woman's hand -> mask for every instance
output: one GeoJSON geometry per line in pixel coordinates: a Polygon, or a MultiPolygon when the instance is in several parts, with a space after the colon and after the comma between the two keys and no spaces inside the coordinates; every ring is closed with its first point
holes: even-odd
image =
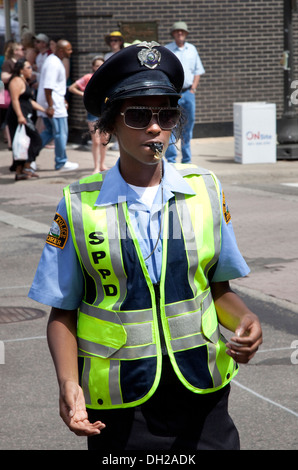
{"type": "Polygon", "coordinates": [[[262,330],[258,316],[251,311],[237,294],[231,290],[228,280],[223,282],[216,282],[211,284],[211,290],[220,324],[234,333],[233,337],[226,345],[228,349],[226,352],[238,363],[247,363],[255,354],[259,346],[262,342],[262,330]]]}
{"type": "Polygon", "coordinates": [[[105,426],[102,422],[98,421],[94,423],[90,423],[86,409],[83,393],[81,387],[76,382],[70,381],[66,381],[60,388],[60,416],[72,432],[79,436],[91,436],[100,434],[101,430],[105,428],[105,426]]]}
{"type": "Polygon", "coordinates": [[[27,123],[26,119],[23,115],[19,117],[18,118],[18,124],[22,125],[22,124],[26,125],[27,123]]]}
{"type": "Polygon", "coordinates": [[[54,362],[60,387],[60,396],[59,400],[60,406],[60,416],[71,431],[80,436],[90,436],[99,434],[105,425],[99,421],[92,423],[88,420],[84,396],[81,388],[78,383],[77,343],[76,333],[77,317],[77,310],[66,310],[52,307],[50,314],[47,331],[49,348],[54,362]]]}
{"type": "Polygon", "coordinates": [[[257,316],[251,313],[243,316],[243,317],[239,325],[235,330],[235,334],[226,345],[228,349],[227,354],[231,356],[236,362],[241,363],[246,363],[254,356],[262,342],[262,331],[260,323],[257,316]]]}

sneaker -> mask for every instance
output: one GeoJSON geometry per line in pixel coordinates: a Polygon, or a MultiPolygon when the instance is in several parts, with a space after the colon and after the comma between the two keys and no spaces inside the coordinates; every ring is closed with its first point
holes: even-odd
{"type": "Polygon", "coordinates": [[[77,163],[72,162],[68,161],[62,166],[62,167],[57,170],[60,171],[71,171],[76,170],[79,166],[79,164],[77,163]]]}
{"type": "Polygon", "coordinates": [[[37,170],[37,166],[36,161],[32,161],[30,164],[31,169],[35,171],[37,170]]]}

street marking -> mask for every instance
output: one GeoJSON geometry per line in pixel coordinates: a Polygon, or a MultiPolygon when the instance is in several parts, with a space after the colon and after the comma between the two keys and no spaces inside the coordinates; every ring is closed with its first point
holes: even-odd
{"type": "Polygon", "coordinates": [[[286,347],[277,348],[267,349],[259,349],[256,354],[263,353],[279,351],[293,349],[297,349],[293,346],[290,346],[286,347]]]}
{"type": "Polygon", "coordinates": [[[26,288],[26,289],[31,287],[31,285],[25,285],[21,286],[8,286],[0,287],[0,290],[13,289],[19,289],[26,288]]]}
{"type": "Polygon", "coordinates": [[[280,183],[281,185],[293,187],[298,187],[298,183],[280,183]]]}
{"type": "Polygon", "coordinates": [[[19,338],[13,339],[1,340],[5,343],[18,342],[22,341],[26,341],[38,339],[46,339],[46,336],[34,336],[36,337],[31,337],[19,338]]]}
{"type": "Polygon", "coordinates": [[[0,210],[0,222],[2,222],[6,224],[11,225],[16,228],[19,228],[27,230],[34,233],[43,234],[47,234],[49,231],[49,226],[45,224],[30,220],[18,215],[11,214],[7,212],[0,210]]]}
{"type": "Polygon", "coordinates": [[[234,380],[233,379],[232,383],[243,389],[248,392],[261,399],[289,413],[294,415],[294,416],[298,417],[298,413],[266,397],[239,383],[238,381],[234,380]]]}

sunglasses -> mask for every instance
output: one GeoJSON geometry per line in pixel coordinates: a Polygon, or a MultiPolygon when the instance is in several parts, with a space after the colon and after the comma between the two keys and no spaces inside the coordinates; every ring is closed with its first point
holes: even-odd
{"type": "Polygon", "coordinates": [[[124,117],[124,121],[127,126],[133,129],[143,129],[147,127],[150,123],[152,119],[155,114],[157,117],[157,122],[161,129],[166,130],[171,130],[178,124],[181,114],[179,108],[167,107],[162,108],[156,107],[149,108],[147,107],[128,107],[123,113],[119,113],[124,117]],[[153,112],[153,110],[158,110],[157,112],[153,112]]]}

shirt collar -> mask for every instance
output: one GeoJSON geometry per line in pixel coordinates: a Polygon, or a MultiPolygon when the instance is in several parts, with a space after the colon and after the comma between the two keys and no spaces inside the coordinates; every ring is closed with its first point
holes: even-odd
{"type": "MultiPolygon", "coordinates": [[[[119,158],[117,163],[108,171],[103,182],[101,190],[94,206],[101,206],[115,204],[125,202],[128,204],[135,203],[138,199],[137,193],[126,183],[121,174],[119,168],[119,158]]],[[[184,194],[195,195],[194,191],[187,182],[172,165],[165,160],[163,160],[163,177],[164,203],[168,200],[177,192],[184,194]]]]}
{"type": "Polygon", "coordinates": [[[180,50],[187,49],[188,47],[188,42],[185,42],[182,47],[179,47],[175,41],[174,42],[175,48],[176,50],[180,50]]]}

